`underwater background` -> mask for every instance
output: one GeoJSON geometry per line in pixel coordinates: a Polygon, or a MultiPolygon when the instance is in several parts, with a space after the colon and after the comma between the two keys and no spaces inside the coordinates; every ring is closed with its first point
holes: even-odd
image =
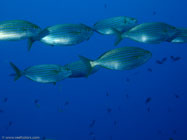
{"type": "MultiPolygon", "coordinates": [[[[30,52],[27,51],[27,42],[24,40],[14,42],[0,41],[0,140],[4,136],[38,136],[42,139],[61,140],[144,140],[187,140],[187,86],[186,82],[187,76],[187,55],[187,44],[174,44],[165,42],[160,44],[145,44],[136,42],[129,39],[124,39],[117,47],[130,46],[134,46],[143,48],[152,52],[152,59],[145,64],[133,70],[125,71],[117,71],[102,69],[87,78],[70,78],[60,82],[55,85],[51,84],[43,84],[34,82],[23,77],[14,83],[13,77],[9,76],[13,71],[9,64],[10,60],[18,65],[20,69],[39,64],[58,64],[62,65],[79,60],[78,55],[82,55],[92,59],[94,59],[104,52],[116,48],[113,44],[116,36],[107,36],[94,33],[90,40],[74,46],[56,47],[48,46],[40,42],[35,42],[30,52]],[[171,61],[170,56],[181,57],[180,61],[171,61]],[[155,63],[163,58],[167,58],[166,62],[162,64],[155,63]]],[[[164,22],[179,27],[187,27],[187,0],[146,0],[142,1],[134,0],[129,1],[125,0],[96,0],[92,1],[84,0],[44,0],[34,0],[30,1],[18,0],[0,0],[0,21],[7,20],[20,19],[29,21],[36,24],[42,28],[57,24],[72,23],[83,23],[89,26],[102,19],[117,16],[127,16],[136,18],[138,23],[151,22],[164,22]]]]}

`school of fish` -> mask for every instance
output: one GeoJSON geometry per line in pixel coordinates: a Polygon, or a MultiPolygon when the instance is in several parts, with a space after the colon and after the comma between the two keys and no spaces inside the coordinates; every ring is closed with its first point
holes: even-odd
{"type": "MultiPolygon", "coordinates": [[[[116,35],[116,40],[114,43],[115,46],[119,44],[124,38],[127,38],[138,42],[152,44],[158,44],[162,42],[181,43],[187,43],[187,28],[178,28],[172,25],[166,23],[160,22],[156,22],[144,23],[138,24],[138,22],[135,18],[123,16],[119,16],[101,20],[97,22],[91,27],[84,24],[60,24],[52,26],[47,27],[43,29],[36,25],[30,22],[22,20],[12,20],[4,21],[0,22],[0,41],[15,41],[27,39],[28,43],[27,47],[29,51],[35,41],[39,41],[45,44],[52,46],[72,46],[83,42],[90,39],[95,32],[102,35],[116,35]]],[[[142,65],[152,58],[152,53],[149,51],[139,47],[127,46],[126,47],[122,47],[109,50],[101,55],[95,60],[91,60],[83,56],[79,56],[80,59],[74,62],[65,65],[45,64],[31,66],[21,71],[13,62],[10,62],[10,65],[16,73],[10,75],[14,76],[14,80],[18,80],[22,75],[33,81],[43,83],[52,83],[54,84],[67,78],[72,78],[87,77],[92,74],[96,73],[99,69],[104,68],[114,70],[129,70],[134,69],[142,65]]]]}

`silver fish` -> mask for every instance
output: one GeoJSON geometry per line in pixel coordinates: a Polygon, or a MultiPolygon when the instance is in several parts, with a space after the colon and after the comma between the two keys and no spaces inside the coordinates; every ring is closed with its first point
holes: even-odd
{"type": "Polygon", "coordinates": [[[116,34],[116,29],[119,32],[123,32],[127,31],[131,28],[137,24],[137,20],[135,18],[123,16],[117,16],[119,17],[114,17],[101,20],[94,24],[94,27],[93,27],[98,33],[106,35],[116,34]]]}
{"type": "Polygon", "coordinates": [[[9,41],[13,41],[25,39],[29,39],[29,46],[32,41],[31,40],[38,36],[38,35],[41,31],[41,28],[38,26],[34,24],[27,21],[21,20],[7,20],[9,21],[4,21],[0,22],[0,40],[2,41],[4,40],[9,41]]]}
{"type": "Polygon", "coordinates": [[[54,46],[56,45],[61,46],[69,46],[78,44],[86,40],[90,40],[89,39],[93,34],[94,33],[93,29],[83,24],[60,24],[58,25],[52,26],[45,29],[41,32],[40,37],[40,41],[46,44],[54,46]]]}
{"type": "Polygon", "coordinates": [[[149,43],[156,44],[160,43],[164,41],[167,41],[178,33],[178,31],[175,27],[165,23],[159,22],[155,22],[151,23],[146,23],[140,24],[130,29],[129,31],[125,32],[120,36],[120,33],[118,33],[118,38],[115,44],[117,45],[123,38],[127,38],[140,42],[145,43],[149,43]]]}
{"type": "MultiPolygon", "coordinates": [[[[90,70],[89,72],[90,68],[89,70],[90,67],[86,66],[88,65],[84,63],[84,62],[80,60],[78,61],[77,61],[64,65],[64,67],[69,69],[73,72],[72,73],[69,77],[69,78],[73,78],[86,77],[90,74],[90,70]]],[[[101,67],[94,67],[91,73],[92,74],[96,73],[100,68],[101,67]]]]}
{"type": "Polygon", "coordinates": [[[15,76],[14,80],[16,81],[17,80],[22,76],[24,76],[34,81],[42,83],[55,83],[62,80],[66,78],[72,74],[71,70],[68,69],[63,67],[64,66],[50,64],[38,65],[26,68],[24,71],[19,70],[11,61],[10,63],[11,67],[13,68],[16,73],[15,76]]]}
{"type": "Polygon", "coordinates": [[[96,66],[100,66],[108,69],[117,70],[130,70],[138,67],[145,63],[152,57],[152,53],[151,52],[138,47],[121,47],[123,48],[119,48],[111,50],[107,52],[100,56],[97,60],[93,61],[86,58],[82,56],[80,56],[80,59],[85,62],[86,65],[86,62],[88,66],[91,69],[96,66]]]}
{"type": "Polygon", "coordinates": [[[187,41],[187,28],[177,28],[179,31],[174,38],[170,41],[168,42],[177,43],[186,43],[187,41]]]}

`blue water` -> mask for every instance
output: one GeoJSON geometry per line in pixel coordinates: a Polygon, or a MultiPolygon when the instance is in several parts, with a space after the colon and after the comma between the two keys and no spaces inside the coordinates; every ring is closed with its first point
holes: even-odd
{"type": "MultiPolygon", "coordinates": [[[[42,139],[44,136],[49,139],[62,140],[103,140],[187,140],[187,88],[186,84],[187,74],[187,55],[187,44],[179,44],[163,43],[155,45],[139,43],[125,38],[118,46],[135,46],[144,48],[152,52],[153,56],[151,60],[139,68],[129,71],[115,71],[103,69],[87,78],[67,79],[54,85],[37,83],[23,77],[14,83],[13,78],[9,76],[13,71],[9,65],[9,61],[13,62],[21,69],[34,65],[41,64],[59,64],[63,65],[75,61],[79,60],[78,55],[82,55],[95,60],[103,52],[116,48],[113,45],[115,36],[106,36],[95,33],[91,39],[76,46],[64,47],[53,47],[47,46],[39,42],[34,43],[30,53],[27,50],[27,44],[26,40],[11,42],[6,41],[0,42],[0,110],[5,111],[0,113],[0,136],[37,136],[42,139]],[[165,57],[169,59],[163,64],[159,65],[155,61],[165,57]],[[180,61],[173,62],[169,56],[182,57],[180,61]],[[34,103],[35,99],[39,100],[40,108],[34,103]],[[95,120],[95,125],[90,127],[92,120],[95,120]],[[150,102],[145,104],[146,99],[150,97],[150,102]],[[148,67],[152,69],[152,72],[147,71],[148,67]],[[8,98],[7,102],[3,102],[4,98],[8,98]],[[91,131],[95,135],[89,135],[91,131]],[[65,105],[66,101],[70,103],[65,105]]],[[[97,21],[105,18],[117,16],[130,16],[138,19],[139,23],[147,22],[160,21],[179,27],[187,27],[187,0],[146,0],[142,1],[136,0],[96,0],[92,1],[84,0],[75,1],[71,0],[66,1],[60,0],[11,0],[0,0],[0,21],[16,19],[20,19],[27,20],[44,28],[51,25],[67,23],[83,23],[91,26],[97,21]]]]}

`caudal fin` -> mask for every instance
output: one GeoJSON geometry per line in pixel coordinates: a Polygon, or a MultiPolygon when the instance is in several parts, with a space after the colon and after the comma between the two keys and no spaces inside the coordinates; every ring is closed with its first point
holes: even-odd
{"type": "Polygon", "coordinates": [[[28,38],[28,51],[30,51],[34,42],[36,41],[31,37],[32,38],[28,38]]]}
{"type": "Polygon", "coordinates": [[[116,36],[116,40],[114,44],[116,46],[123,40],[122,33],[119,31],[115,29],[112,30],[114,31],[116,36]]]}
{"type": "Polygon", "coordinates": [[[80,60],[86,65],[87,69],[87,76],[86,74],[87,78],[91,73],[92,71],[91,60],[83,56],[79,56],[80,60]]]}
{"type": "Polygon", "coordinates": [[[16,72],[14,78],[15,82],[17,80],[22,76],[22,72],[18,69],[16,65],[11,62],[10,63],[10,64],[14,71],[16,72]]]}

